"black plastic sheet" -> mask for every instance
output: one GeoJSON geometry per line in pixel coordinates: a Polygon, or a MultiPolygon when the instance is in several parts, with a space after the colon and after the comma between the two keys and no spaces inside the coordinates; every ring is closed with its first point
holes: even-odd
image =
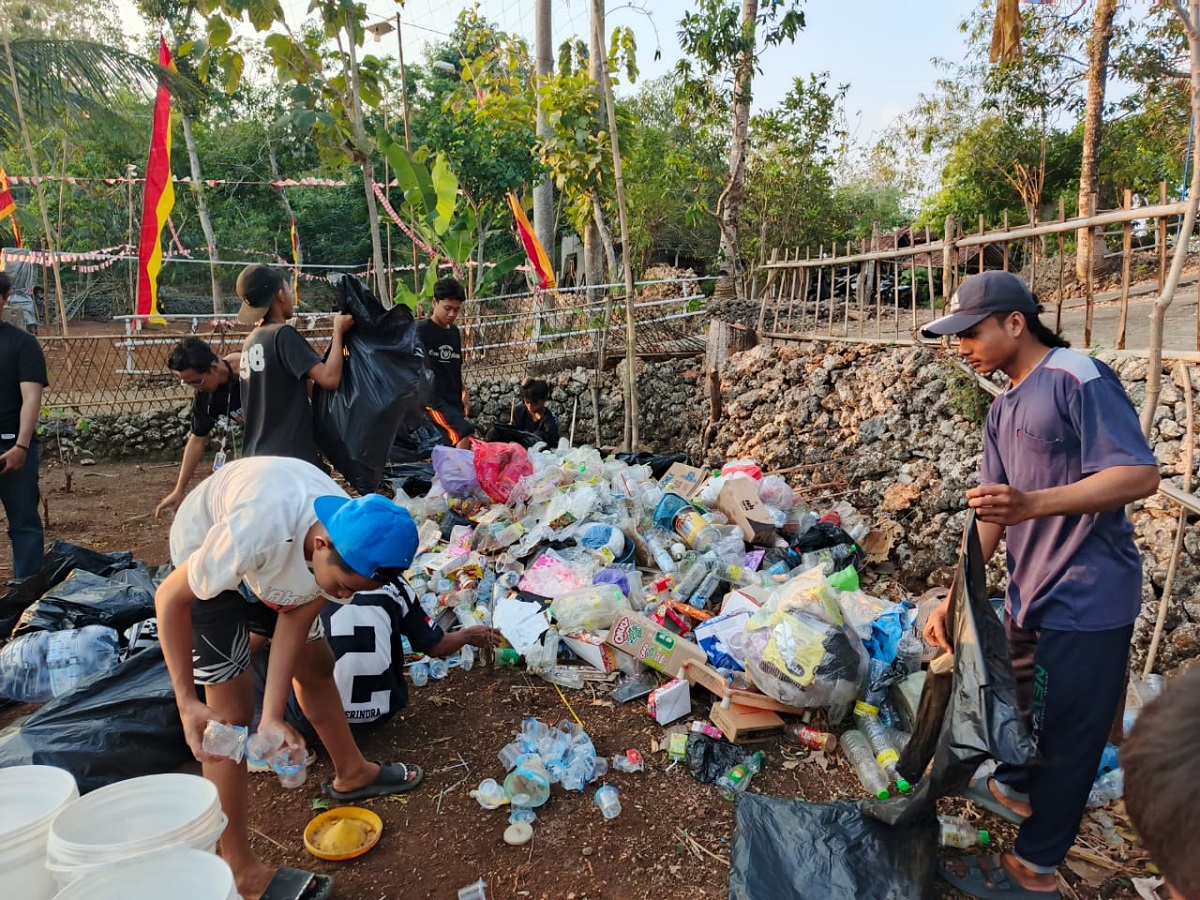
{"type": "Polygon", "coordinates": [[[407,306],[396,306],[388,311],[360,279],[339,272],[328,277],[338,294],[337,308],[353,316],[356,324],[344,337],[346,355],[340,387],[332,392],[314,386],[313,397],[315,439],[321,452],[360,494],[378,490],[401,421],[418,417],[428,400],[432,376],[425,367],[424,348],[418,334],[418,325],[407,306]]]}
{"type": "Polygon", "coordinates": [[[863,807],[886,822],[905,822],[926,814],[936,799],[961,792],[980,764],[990,759],[1018,766],[1034,764],[1037,750],[1019,710],[1005,631],[991,607],[986,588],[986,571],[973,511],[967,514],[962,550],[955,578],[947,627],[954,647],[953,672],[927,675],[912,736],[897,764],[898,773],[917,785],[912,793],[887,801],[866,801],[863,807]]]}
{"type": "Polygon", "coordinates": [[[154,615],[154,600],[155,586],[148,571],[142,567],[117,571],[108,578],[77,567],[62,582],[51,588],[23,613],[12,633],[13,638],[31,631],[54,631],[81,628],[90,625],[105,625],[122,634],[127,627],[154,615]]]}
{"type": "Polygon", "coordinates": [[[78,686],[75,690],[45,704],[32,715],[0,732],[0,767],[23,765],[53,765],[73,773],[82,793],[131,777],[173,771],[193,757],[185,740],[170,679],[160,647],[152,647],[132,657],[106,673],[78,686]]]}
{"type": "Polygon", "coordinates": [[[856,804],[844,801],[820,805],[748,793],[742,795],[737,807],[728,896],[731,900],[806,900],[810,898],[843,898],[857,900],[908,900],[932,896],[937,852],[936,820],[928,810],[922,820],[903,826],[890,826],[865,815],[856,804]]]}
{"type": "MultiPolygon", "coordinates": [[[[56,539],[51,545],[44,557],[43,564],[38,573],[14,585],[0,599],[0,643],[8,639],[21,615],[44,594],[60,583],[76,568],[102,576],[108,576],[120,571],[130,569],[135,565],[130,552],[104,553],[56,539]]],[[[73,626],[57,626],[64,628],[73,626]]]]}
{"type": "Polygon", "coordinates": [[[629,465],[644,465],[649,467],[653,478],[660,479],[672,465],[678,462],[688,465],[693,465],[690,457],[685,454],[661,455],[656,455],[646,451],[624,452],[616,454],[617,459],[629,465]]]}
{"type": "Polygon", "coordinates": [[[686,747],[686,761],[689,772],[701,782],[713,784],[735,767],[746,762],[753,753],[732,743],[715,739],[701,733],[690,733],[688,737],[686,747]]]}

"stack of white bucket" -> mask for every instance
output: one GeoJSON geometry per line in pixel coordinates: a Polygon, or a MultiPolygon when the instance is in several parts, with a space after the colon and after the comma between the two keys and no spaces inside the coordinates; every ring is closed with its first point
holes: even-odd
{"type": "Polygon", "coordinates": [[[48,767],[35,766],[0,769],[0,896],[37,900],[108,900],[120,897],[160,896],[164,884],[170,883],[172,896],[188,900],[237,900],[238,896],[229,867],[213,853],[226,823],[214,785],[200,777],[182,774],[162,774],[136,778],[103,787],[79,799],[71,774],[48,767]],[[4,784],[23,782],[44,784],[42,804],[26,803],[29,812],[10,828],[10,792],[4,784]],[[13,845],[26,849],[18,860],[13,845]]]}

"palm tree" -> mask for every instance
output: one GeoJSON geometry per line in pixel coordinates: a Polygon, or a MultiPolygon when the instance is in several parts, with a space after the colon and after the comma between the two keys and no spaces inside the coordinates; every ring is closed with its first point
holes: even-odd
{"type": "Polygon", "coordinates": [[[198,91],[193,81],[164,69],[156,62],[116,47],[88,41],[13,34],[0,30],[5,57],[0,67],[0,141],[10,144],[21,141],[28,160],[45,233],[46,246],[53,263],[58,311],[64,336],[69,332],[57,258],[36,156],[29,133],[29,122],[72,116],[112,116],[119,97],[132,89],[150,95],[161,82],[178,98],[192,98],[198,91]]]}

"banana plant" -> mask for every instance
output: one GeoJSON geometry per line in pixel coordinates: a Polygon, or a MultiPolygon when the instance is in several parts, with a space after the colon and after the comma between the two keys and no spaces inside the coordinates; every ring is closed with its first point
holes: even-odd
{"type": "MultiPolygon", "coordinates": [[[[411,307],[432,295],[439,259],[447,259],[452,266],[456,277],[463,277],[481,239],[488,237],[479,233],[477,213],[459,190],[459,182],[444,153],[438,153],[429,166],[423,154],[411,152],[385,132],[378,134],[379,146],[391,166],[404,198],[401,208],[416,234],[433,256],[419,292],[413,291],[403,284],[398,287],[395,300],[411,307]]],[[[468,293],[473,296],[484,295],[503,277],[513,271],[524,259],[524,253],[515,253],[478,272],[467,272],[468,293]]]]}

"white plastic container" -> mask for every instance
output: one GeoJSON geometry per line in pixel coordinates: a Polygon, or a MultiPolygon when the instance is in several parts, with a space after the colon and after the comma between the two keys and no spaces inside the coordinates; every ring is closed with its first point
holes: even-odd
{"type": "Polygon", "coordinates": [[[47,839],[51,824],[56,815],[80,795],[72,773],[55,767],[34,765],[0,768],[0,897],[22,898],[26,900],[49,900],[55,892],[54,881],[45,866],[47,839]]]}
{"type": "Polygon", "coordinates": [[[159,853],[76,880],[55,896],[53,900],[157,900],[168,895],[174,900],[240,900],[232,872],[227,863],[216,855],[192,849],[179,849],[159,853]]]}
{"type": "Polygon", "coordinates": [[[93,878],[115,863],[124,864],[172,847],[189,848],[213,853],[227,820],[221,809],[216,789],[212,783],[198,776],[170,773],[136,778],[104,787],[76,801],[57,816],[51,825],[46,851],[46,866],[61,889],[81,878],[93,878]]]}

